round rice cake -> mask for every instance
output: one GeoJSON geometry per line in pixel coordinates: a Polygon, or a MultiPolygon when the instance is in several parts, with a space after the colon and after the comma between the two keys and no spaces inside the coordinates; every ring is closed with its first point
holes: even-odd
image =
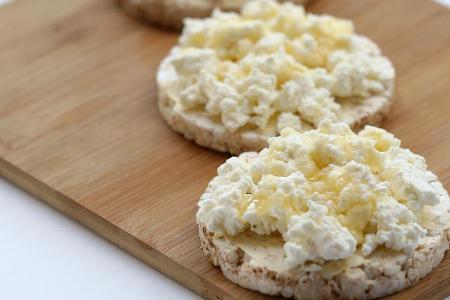
{"type": "Polygon", "coordinates": [[[178,43],[161,63],[157,73],[158,100],[159,108],[164,119],[173,129],[199,144],[216,150],[236,154],[246,151],[258,151],[265,146],[269,137],[277,136],[282,129],[288,126],[300,131],[315,129],[320,121],[326,119],[347,123],[356,130],[368,124],[377,125],[388,115],[391,106],[395,72],[391,62],[382,55],[378,47],[367,38],[354,33],[353,26],[350,21],[323,15],[306,14],[302,7],[290,3],[282,4],[269,0],[248,2],[241,14],[216,11],[210,19],[188,19],[178,43]]]}
{"type": "Polygon", "coordinates": [[[242,286],[265,294],[304,299],[372,299],[388,295],[410,287],[437,267],[449,247],[450,201],[448,194],[436,176],[428,169],[424,158],[400,147],[400,141],[383,129],[367,126],[357,134],[353,133],[347,124],[322,121],[316,130],[300,133],[290,128],[283,129],[280,136],[269,139],[269,146],[258,153],[248,152],[229,159],[218,169],[218,175],[211,180],[198,205],[197,220],[203,252],[210,262],[220,267],[226,278],[242,286]]]}

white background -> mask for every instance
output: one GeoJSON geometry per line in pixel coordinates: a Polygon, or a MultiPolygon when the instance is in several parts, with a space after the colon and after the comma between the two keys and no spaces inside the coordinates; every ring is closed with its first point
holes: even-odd
{"type": "MultiPolygon", "coordinates": [[[[185,288],[106,241],[48,206],[0,178],[0,299],[32,299],[37,300],[70,299],[136,299],[198,299],[198,297],[185,288]]],[[[437,0],[436,2],[450,6],[450,0],[437,0]]],[[[0,0],[0,4],[8,1],[0,0]]]]}
{"type": "Polygon", "coordinates": [[[196,295],[172,280],[113,245],[45,204],[0,178],[0,299],[43,299],[47,300],[60,299],[182,299],[199,299],[196,295]]]}

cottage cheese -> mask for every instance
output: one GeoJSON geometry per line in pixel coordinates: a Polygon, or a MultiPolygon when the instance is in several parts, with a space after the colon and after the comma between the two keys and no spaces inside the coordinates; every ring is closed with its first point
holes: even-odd
{"type": "Polygon", "coordinates": [[[240,14],[216,10],[210,19],[187,19],[178,46],[174,48],[166,60],[167,64],[173,70],[167,86],[171,95],[178,100],[184,110],[205,111],[210,118],[219,122],[229,131],[236,131],[243,127],[263,130],[272,125],[279,133],[284,127],[291,126],[299,130],[315,127],[324,119],[342,120],[341,103],[351,101],[356,104],[373,95],[390,96],[395,71],[389,60],[382,56],[378,47],[368,39],[354,33],[353,24],[349,21],[325,15],[305,14],[303,7],[288,3],[280,4],[272,0],[260,0],[247,3],[240,14]]]}
{"type": "Polygon", "coordinates": [[[346,124],[326,120],[319,123],[318,129],[300,133],[290,128],[283,129],[280,136],[269,139],[269,146],[259,153],[247,153],[228,159],[218,170],[218,175],[211,182],[199,202],[197,221],[219,235],[236,235],[249,229],[259,235],[267,235],[275,232],[283,236],[285,243],[284,248],[287,262],[292,266],[319,259],[335,260],[348,258],[357,252],[365,256],[369,255],[380,246],[409,253],[415,249],[426,234],[426,230],[442,230],[450,227],[450,198],[434,174],[427,170],[426,162],[422,157],[400,147],[400,141],[383,129],[368,126],[358,134],[353,133],[346,124]]]}

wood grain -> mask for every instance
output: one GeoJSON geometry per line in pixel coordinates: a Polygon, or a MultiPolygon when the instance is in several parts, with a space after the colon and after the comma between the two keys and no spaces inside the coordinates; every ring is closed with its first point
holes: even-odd
{"type": "MultiPolygon", "coordinates": [[[[112,1],[94,0],[55,1],[51,0],[18,0],[0,10],[0,174],[196,292],[209,299],[256,299],[265,297],[241,288],[225,280],[220,271],[209,264],[200,251],[195,218],[196,202],[218,167],[227,156],[197,146],[174,133],[163,123],[156,106],[155,71],[161,58],[165,56],[177,38],[175,34],[144,26],[122,14],[112,1]]],[[[426,157],[430,167],[450,189],[450,11],[427,0],[357,1],[317,0],[310,6],[311,10],[353,19],[358,31],[374,39],[394,62],[397,72],[396,107],[384,126],[403,140],[405,146],[426,157]]],[[[440,299],[450,294],[450,257],[448,253],[444,262],[418,285],[395,296],[396,299],[440,299]]]]}

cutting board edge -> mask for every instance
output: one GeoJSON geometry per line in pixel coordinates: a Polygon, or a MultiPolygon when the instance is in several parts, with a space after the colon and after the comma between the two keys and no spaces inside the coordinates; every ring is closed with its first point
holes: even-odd
{"type": "Polygon", "coordinates": [[[53,190],[47,185],[0,157],[0,176],[21,189],[39,199],[51,207],[68,216],[73,220],[130,254],[149,265],[198,295],[207,299],[215,300],[220,299],[235,299],[232,295],[214,285],[197,274],[155,249],[149,247],[125,231],[109,222],[105,219],[82,206],[68,197],[58,192],[53,190]]]}

